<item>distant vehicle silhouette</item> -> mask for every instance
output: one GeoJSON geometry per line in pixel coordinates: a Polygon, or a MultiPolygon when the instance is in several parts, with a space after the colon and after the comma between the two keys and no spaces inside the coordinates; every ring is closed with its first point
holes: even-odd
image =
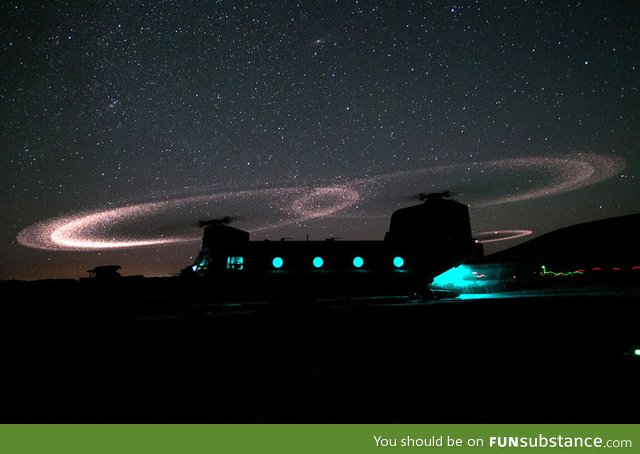
{"type": "Polygon", "coordinates": [[[101,280],[116,279],[121,277],[118,271],[122,267],[118,265],[105,265],[103,266],[98,266],[86,271],[90,274],[90,278],[100,279],[101,280]]]}

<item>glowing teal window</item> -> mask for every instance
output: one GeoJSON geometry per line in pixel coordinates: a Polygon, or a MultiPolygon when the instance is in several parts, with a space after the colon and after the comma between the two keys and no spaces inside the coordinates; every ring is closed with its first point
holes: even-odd
{"type": "Polygon", "coordinates": [[[209,260],[208,255],[204,254],[200,256],[199,256],[195,263],[191,268],[194,272],[203,271],[203,270],[207,270],[209,266],[209,260]]]}
{"type": "Polygon", "coordinates": [[[284,263],[282,258],[280,257],[276,257],[272,260],[272,264],[274,268],[279,269],[283,266],[284,263]]]}
{"type": "Polygon", "coordinates": [[[397,268],[402,268],[404,265],[404,260],[402,257],[398,256],[396,256],[393,260],[393,265],[397,268]]]}
{"type": "Polygon", "coordinates": [[[322,267],[324,262],[322,258],[320,257],[315,257],[313,260],[313,266],[316,268],[320,268],[322,267]]]}
{"type": "Polygon", "coordinates": [[[360,268],[363,266],[364,262],[363,258],[359,256],[358,256],[353,259],[353,266],[356,268],[360,268]]]}
{"type": "Polygon", "coordinates": [[[241,256],[229,256],[227,259],[227,264],[226,269],[229,270],[242,270],[243,268],[243,257],[241,256]]]}

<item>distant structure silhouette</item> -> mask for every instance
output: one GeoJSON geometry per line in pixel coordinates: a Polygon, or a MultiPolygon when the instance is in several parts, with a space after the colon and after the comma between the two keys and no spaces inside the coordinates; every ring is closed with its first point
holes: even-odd
{"type": "Polygon", "coordinates": [[[93,278],[103,280],[122,278],[118,271],[122,267],[118,265],[105,265],[96,267],[86,271],[90,274],[90,278],[93,278]]]}

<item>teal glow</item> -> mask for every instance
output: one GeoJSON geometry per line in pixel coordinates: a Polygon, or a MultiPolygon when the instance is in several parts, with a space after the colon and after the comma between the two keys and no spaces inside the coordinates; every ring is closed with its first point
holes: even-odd
{"type": "Polygon", "coordinates": [[[227,264],[226,269],[229,270],[242,270],[243,268],[243,257],[241,256],[229,256],[227,259],[227,264]]]}
{"type": "Polygon", "coordinates": [[[358,256],[353,259],[353,264],[355,268],[360,268],[363,266],[364,262],[363,258],[359,256],[358,256]]]}
{"type": "Polygon", "coordinates": [[[404,263],[404,259],[402,257],[398,256],[393,259],[393,264],[396,268],[400,268],[403,267],[404,263]]]}
{"type": "Polygon", "coordinates": [[[492,299],[502,299],[509,298],[509,296],[505,296],[505,294],[497,293],[468,293],[466,294],[464,293],[460,295],[455,299],[462,300],[469,300],[492,299]]]}
{"type": "Polygon", "coordinates": [[[636,356],[640,356],[640,348],[636,348],[633,353],[636,356]]]}
{"type": "Polygon", "coordinates": [[[272,264],[274,268],[279,269],[283,266],[283,259],[280,257],[276,257],[272,260],[272,264]]]}
{"type": "Polygon", "coordinates": [[[315,257],[313,260],[313,266],[316,268],[320,268],[322,267],[324,262],[322,258],[320,257],[315,257]]]}
{"type": "Polygon", "coordinates": [[[480,289],[488,289],[493,281],[486,279],[486,275],[490,274],[490,268],[484,267],[485,274],[474,270],[470,267],[465,265],[461,265],[454,267],[435,277],[431,285],[438,287],[443,287],[454,288],[461,291],[468,291],[472,290],[477,293],[480,289]]]}
{"type": "Polygon", "coordinates": [[[204,254],[201,254],[196,261],[196,262],[191,268],[194,272],[205,271],[207,270],[209,266],[209,262],[208,255],[204,254]]]}
{"type": "Polygon", "coordinates": [[[468,285],[467,280],[476,279],[469,267],[462,265],[452,268],[434,278],[432,284],[433,285],[441,287],[457,287],[455,288],[465,287],[468,285]]]}

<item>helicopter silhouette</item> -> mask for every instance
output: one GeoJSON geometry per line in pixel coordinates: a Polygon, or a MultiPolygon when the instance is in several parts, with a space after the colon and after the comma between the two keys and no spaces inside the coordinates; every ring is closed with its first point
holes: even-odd
{"type": "Polygon", "coordinates": [[[229,294],[302,298],[312,298],[342,296],[431,294],[429,285],[434,277],[476,255],[481,254],[471,232],[468,207],[454,200],[450,191],[430,193],[419,193],[415,197],[423,203],[396,210],[391,216],[388,230],[382,240],[347,241],[330,238],[323,241],[288,241],[284,237],[279,241],[251,241],[249,232],[231,226],[239,217],[224,216],[197,223],[204,228],[201,249],[194,263],[183,270],[181,276],[202,280],[218,290],[229,294]]]}

